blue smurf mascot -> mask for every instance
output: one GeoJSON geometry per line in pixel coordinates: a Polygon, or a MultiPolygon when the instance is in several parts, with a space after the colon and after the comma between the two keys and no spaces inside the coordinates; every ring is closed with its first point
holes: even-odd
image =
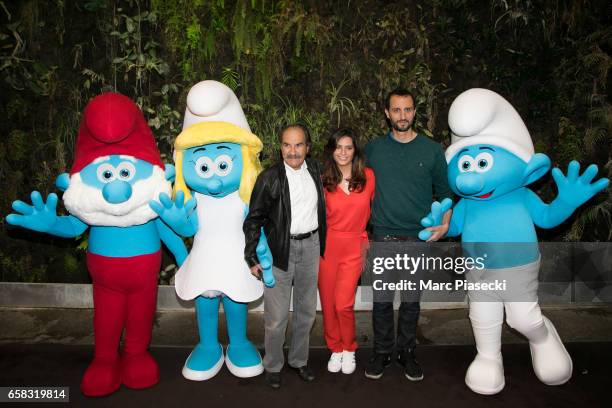
{"type": "MultiPolygon", "coordinates": [[[[447,236],[461,236],[464,252],[481,254],[486,258],[484,271],[474,271],[470,278],[477,280],[487,273],[490,280],[507,280],[512,290],[490,294],[468,290],[470,305],[469,313],[477,348],[477,354],[467,371],[465,381],[470,389],[480,394],[494,394],[500,392],[505,385],[501,348],[501,332],[505,308],[507,324],[528,338],[534,372],[544,384],[559,385],[568,381],[572,374],[572,361],[551,321],[542,315],[537,298],[540,258],[535,227],[552,228],[562,223],[579,207],[608,185],[607,178],[592,182],[598,172],[597,165],[591,165],[580,175],[578,162],[572,161],[565,176],[557,167],[551,171],[559,194],[550,204],[546,204],[527,186],[539,179],[549,171],[551,164],[547,155],[535,153],[530,134],[516,110],[500,95],[485,89],[470,89],[457,97],[450,108],[448,121],[453,134],[452,143],[446,151],[449,183],[454,192],[461,198],[454,207],[447,236]]],[[[450,200],[432,204],[432,212],[422,220],[423,227],[431,227],[440,224],[441,217],[452,204],[450,200]]],[[[426,229],[419,234],[421,239],[427,239],[432,232],[426,229]]]]}
{"type": "Polygon", "coordinates": [[[236,96],[228,87],[218,82],[207,80],[192,86],[187,98],[187,106],[182,133],[175,140],[175,156],[176,176],[174,188],[175,201],[165,194],[160,194],[160,203],[151,202],[151,206],[167,224],[182,236],[195,236],[191,252],[177,273],[175,280],[176,293],[183,300],[195,300],[200,341],[187,359],[182,371],[184,378],[197,381],[210,379],[217,374],[225,362],[230,372],[239,377],[250,377],[262,374],[263,368],[259,352],[247,337],[247,304],[261,297],[263,293],[262,279],[267,286],[274,286],[271,254],[263,234],[257,250],[263,270],[262,276],[253,276],[243,256],[245,243],[242,227],[248,208],[251,192],[261,167],[258,158],[263,143],[252,133],[236,96]],[[222,301],[230,340],[225,357],[217,335],[219,305],[222,301]]]}
{"type": "Polygon", "coordinates": [[[84,395],[94,397],[105,396],[118,390],[122,384],[129,388],[140,389],[152,387],[159,381],[160,375],[158,365],[148,350],[155,316],[158,278],[162,257],[161,241],[169,248],[180,265],[188,254],[182,240],[163,223],[149,207],[149,202],[161,193],[171,191],[170,179],[174,176],[174,166],[163,164],[154,137],[139,107],[127,96],[110,92],[94,97],[86,106],[76,142],[74,161],[69,175],[65,173],[58,178],[57,185],[63,191],[63,202],[70,215],[57,216],[58,196],[52,192],[45,203],[39,192],[32,192],[32,206],[18,199],[12,204],[16,213],[7,216],[6,221],[10,224],[60,237],[75,238],[89,229],[87,255],[87,266],[92,279],[94,311],[94,357],[82,378],[81,389],[84,395]],[[119,354],[120,340],[124,331],[123,348],[119,354]]]}

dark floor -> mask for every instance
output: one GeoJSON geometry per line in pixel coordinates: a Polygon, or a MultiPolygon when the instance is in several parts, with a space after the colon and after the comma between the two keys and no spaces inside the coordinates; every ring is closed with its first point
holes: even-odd
{"type": "MultiPolygon", "coordinates": [[[[213,407],[332,407],[405,408],[446,407],[612,407],[612,343],[576,343],[567,345],[574,362],[574,375],[570,382],[562,386],[550,387],[539,382],[533,372],[527,344],[506,345],[503,350],[505,365],[506,387],[499,395],[485,397],[471,392],[464,383],[465,370],[476,352],[473,346],[423,346],[418,349],[418,357],[425,371],[425,379],[417,383],[409,382],[395,365],[387,369],[382,379],[375,381],[366,379],[363,374],[363,367],[371,350],[364,349],[357,352],[358,368],[354,375],[332,374],[325,371],[329,353],[321,348],[311,350],[310,363],[318,378],[312,383],[304,383],[291,371],[283,371],[281,390],[271,390],[263,384],[263,376],[247,379],[234,378],[225,368],[213,379],[203,382],[192,382],[184,379],[180,373],[183,362],[190,350],[178,348],[156,348],[152,351],[160,366],[162,375],[160,383],[152,389],[136,391],[123,388],[111,396],[95,399],[83,397],[79,391],[80,378],[89,361],[92,351],[91,347],[46,344],[42,345],[0,345],[0,386],[70,386],[70,406],[101,407],[213,407]]],[[[31,404],[15,404],[24,407],[31,404]]]]}

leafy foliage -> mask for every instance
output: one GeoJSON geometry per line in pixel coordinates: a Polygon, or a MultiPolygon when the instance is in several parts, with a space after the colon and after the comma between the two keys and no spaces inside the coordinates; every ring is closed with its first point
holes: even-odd
{"type": "MultiPolygon", "coordinates": [[[[425,2],[368,0],[347,2],[310,0],[67,0],[48,2],[25,0],[18,2],[0,1],[0,50],[1,96],[0,180],[4,194],[0,198],[2,214],[9,213],[12,200],[26,197],[33,188],[45,194],[54,190],[54,177],[70,166],[82,109],[90,98],[109,89],[131,96],[142,107],[166,161],[170,161],[173,141],[181,129],[185,97],[191,85],[206,78],[221,80],[238,94],[252,129],[264,141],[263,164],[268,165],[277,159],[276,139],[279,129],[290,121],[307,123],[314,141],[312,155],[319,155],[329,133],[339,125],[357,128],[364,142],[384,133],[387,128],[382,105],[386,92],[400,85],[414,90],[418,102],[417,129],[445,145],[450,141],[445,117],[453,98],[469,87],[486,87],[501,93],[519,110],[531,133],[537,151],[549,154],[554,164],[564,168],[571,159],[597,163],[605,174],[612,175],[611,137],[612,111],[608,88],[612,43],[608,4],[604,0],[553,2],[506,0],[475,2],[464,0],[436,0],[425,2]]],[[[1,279],[22,280],[87,280],[85,269],[66,268],[74,263],[74,247],[86,248],[86,237],[68,243],[58,240],[40,242],[37,251],[57,260],[39,268],[28,247],[35,235],[9,230],[2,224],[1,279]],[[63,276],[52,268],[73,270],[63,276]]],[[[611,240],[612,198],[609,190],[581,208],[571,221],[552,231],[540,232],[548,240],[611,240]]],[[[549,200],[556,194],[551,178],[536,185],[539,194],[549,200]]],[[[165,258],[164,281],[172,274],[171,260],[165,258]]]]}

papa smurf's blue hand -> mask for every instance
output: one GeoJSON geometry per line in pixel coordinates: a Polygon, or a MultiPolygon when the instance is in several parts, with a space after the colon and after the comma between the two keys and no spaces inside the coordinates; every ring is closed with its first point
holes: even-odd
{"type": "MultiPolygon", "coordinates": [[[[445,198],[442,202],[434,201],[431,207],[431,212],[425,217],[421,221],[421,225],[426,228],[436,227],[441,225],[443,220],[444,214],[451,208],[453,203],[450,198],[445,198]]],[[[418,236],[420,240],[426,241],[432,236],[433,232],[427,229],[424,229],[419,232],[418,236]]]]}
{"type": "Polygon", "coordinates": [[[265,286],[271,288],[275,286],[275,280],[272,271],[272,263],[273,265],[272,255],[264,233],[263,228],[262,228],[259,241],[256,250],[257,256],[261,267],[263,271],[262,275],[262,279],[265,286]]]}
{"type": "Polygon", "coordinates": [[[196,202],[194,198],[192,198],[186,203],[184,203],[184,193],[181,191],[177,191],[174,203],[167,194],[161,193],[159,197],[159,202],[154,200],[150,201],[149,205],[159,216],[163,221],[179,234],[183,236],[193,236],[196,232],[194,227],[189,218],[193,209],[195,208],[196,202]]]}
{"type": "Polygon", "coordinates": [[[6,220],[9,224],[19,226],[24,228],[41,232],[50,232],[57,222],[58,218],[56,211],[58,196],[54,193],[49,194],[46,204],[43,200],[41,194],[37,191],[33,191],[31,194],[32,205],[27,204],[21,200],[17,200],[12,203],[12,208],[19,214],[11,214],[6,217],[6,220]]]}
{"type": "Polygon", "coordinates": [[[580,164],[574,160],[569,163],[568,167],[567,176],[564,176],[562,172],[559,168],[552,169],[552,175],[559,191],[557,199],[570,206],[576,208],[583,204],[599,192],[607,187],[609,183],[609,179],[605,178],[600,179],[594,183],[590,183],[598,173],[598,167],[592,163],[579,177],[580,164]]]}

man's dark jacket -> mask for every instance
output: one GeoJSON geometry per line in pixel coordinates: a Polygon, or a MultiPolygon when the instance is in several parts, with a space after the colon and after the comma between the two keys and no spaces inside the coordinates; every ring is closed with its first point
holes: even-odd
{"type": "MultiPolygon", "coordinates": [[[[289,186],[284,163],[282,161],[261,172],[257,179],[250,199],[249,212],[243,224],[243,229],[245,236],[245,259],[250,268],[259,263],[256,252],[256,248],[259,241],[261,227],[263,227],[273,258],[273,263],[277,268],[287,271],[290,245],[291,209],[289,186]]],[[[318,228],[320,243],[320,255],[324,255],[326,231],[326,213],[323,188],[321,177],[320,168],[317,162],[306,159],[307,169],[314,181],[318,196],[318,228]]]]}

